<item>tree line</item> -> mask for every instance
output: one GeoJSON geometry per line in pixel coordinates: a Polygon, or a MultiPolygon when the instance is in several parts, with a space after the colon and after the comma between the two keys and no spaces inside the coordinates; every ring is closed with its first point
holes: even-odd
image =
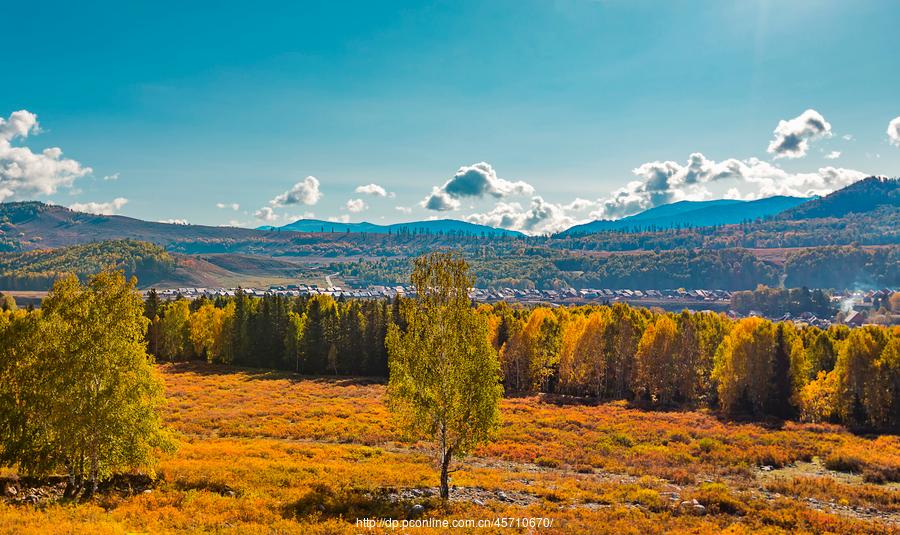
{"type": "Polygon", "coordinates": [[[731,308],[742,314],[747,314],[753,311],[760,312],[768,316],[775,316],[787,313],[795,315],[807,312],[826,317],[832,317],[836,311],[828,295],[820,289],[809,290],[805,287],[788,289],[784,288],[772,288],[761,285],[754,290],[734,292],[731,298],[731,308]]]}
{"type": "MultiPolygon", "coordinates": [[[[500,303],[473,307],[489,325],[489,340],[499,355],[505,392],[557,394],[631,400],[654,408],[678,404],[709,407],[730,413],[833,422],[882,430],[897,430],[900,422],[900,328],[834,326],[826,330],[757,318],[734,320],[712,312],[669,313],[616,303],[612,306],[526,307],[500,303]]],[[[151,351],[161,359],[203,358],[210,361],[299,371],[307,374],[388,375],[385,339],[392,324],[404,331],[403,300],[344,300],[325,295],[309,297],[251,297],[239,291],[235,297],[161,302],[152,291],[146,301],[146,313],[151,322],[148,335],[151,351]]],[[[813,292],[786,291],[787,298],[818,300],[813,292]]]]}
{"type": "Polygon", "coordinates": [[[399,302],[336,299],[325,294],[308,297],[293,297],[271,294],[254,298],[239,289],[233,297],[201,298],[190,301],[182,298],[164,303],[153,289],[147,293],[144,312],[149,321],[147,336],[150,352],[165,361],[199,358],[211,362],[288,370],[309,374],[386,376],[388,368],[386,351],[384,342],[389,324],[399,321],[399,302]]]}
{"type": "Polygon", "coordinates": [[[625,399],[655,407],[679,404],[710,407],[726,413],[839,422],[850,426],[882,430],[900,430],[900,327],[867,326],[851,330],[845,326],[833,326],[826,330],[787,322],[773,322],[756,317],[732,321],[725,316],[709,312],[668,313],[616,304],[610,307],[596,306],[523,309],[501,304],[483,309],[491,318],[493,343],[499,352],[507,392],[540,392],[590,396],[603,399],[625,399]]]}
{"type": "MultiPolygon", "coordinates": [[[[696,289],[751,290],[760,285],[777,286],[783,280],[788,286],[829,289],[900,287],[900,246],[870,247],[822,247],[797,250],[786,254],[784,263],[762,257],[740,246],[735,248],[711,250],[687,248],[619,254],[594,255],[545,247],[518,247],[499,250],[474,249],[464,251],[480,286],[491,288],[501,287],[550,289],[567,288],[652,289],[677,288],[696,289]]],[[[411,266],[409,257],[398,257],[331,264],[330,268],[369,284],[402,284],[407,280],[411,266]]]]}

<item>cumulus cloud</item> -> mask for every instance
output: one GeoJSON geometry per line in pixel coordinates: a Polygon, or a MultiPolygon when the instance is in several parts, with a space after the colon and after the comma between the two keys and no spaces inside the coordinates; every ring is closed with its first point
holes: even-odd
{"type": "Polygon", "coordinates": [[[345,214],[336,217],[332,216],[333,217],[328,217],[327,221],[338,223],[348,223],[349,221],[349,215],[345,214]]]}
{"type": "Polygon", "coordinates": [[[890,143],[899,147],[900,147],[900,115],[891,120],[889,124],[886,132],[888,136],[890,143]]]}
{"type": "Polygon", "coordinates": [[[392,192],[388,192],[384,187],[373,183],[359,186],[355,189],[355,192],[372,196],[383,197],[393,197],[396,195],[392,192]]]}
{"type": "Polygon", "coordinates": [[[277,196],[270,201],[270,205],[277,207],[296,204],[315,205],[321,199],[322,195],[319,189],[320,183],[316,177],[308,176],[297,183],[289,190],[277,196]]]}
{"type": "Polygon", "coordinates": [[[217,203],[216,206],[219,209],[230,209],[234,211],[239,211],[240,207],[239,203],[217,203]]]}
{"type": "Polygon", "coordinates": [[[117,172],[109,175],[105,175],[103,178],[104,181],[114,181],[119,179],[121,174],[117,172]]]}
{"type": "Polygon", "coordinates": [[[107,202],[98,202],[76,203],[69,206],[71,210],[101,215],[112,215],[117,213],[122,207],[128,203],[127,198],[119,197],[107,202]]]}
{"type": "Polygon", "coordinates": [[[412,212],[412,208],[411,207],[399,206],[395,206],[394,209],[402,213],[408,214],[412,212]]]}
{"type": "Polygon", "coordinates": [[[346,202],[346,208],[349,212],[354,213],[358,213],[363,211],[367,209],[368,207],[365,202],[361,199],[351,199],[346,202]]]}
{"type": "Polygon", "coordinates": [[[758,198],[776,195],[806,196],[824,195],[862,178],[867,174],[855,170],[832,167],[822,167],[816,172],[792,173],[768,162],[755,158],[740,160],[733,158],[717,162],[709,159],[700,153],[692,153],[685,164],[670,161],[646,163],[634,169],[633,173],[638,179],[615,191],[607,198],[598,200],[598,209],[590,214],[595,218],[620,218],[660,205],[683,200],[701,200],[711,198],[712,194],[707,187],[711,183],[729,181],[737,184],[731,194],[732,198],[758,198]]]}
{"type": "Polygon", "coordinates": [[[530,234],[542,234],[558,232],[585,221],[574,218],[568,214],[565,207],[545,200],[539,196],[534,196],[528,209],[524,209],[518,202],[498,202],[490,212],[467,215],[466,220],[473,223],[521,231],[530,234]]]}
{"type": "Polygon", "coordinates": [[[460,205],[460,202],[438,187],[433,187],[431,194],[422,201],[421,206],[429,210],[438,211],[448,211],[458,209],[460,205]]]}
{"type": "Polygon", "coordinates": [[[831,151],[825,155],[824,158],[827,159],[832,160],[837,159],[843,154],[839,151],[831,151]]]}
{"type": "Polygon", "coordinates": [[[29,135],[40,133],[40,127],[36,115],[26,110],[20,110],[12,113],[7,119],[0,118],[0,201],[11,198],[37,194],[48,195],[55,193],[60,187],[71,187],[75,180],[91,173],[92,169],[74,160],[62,157],[62,150],[57,147],[48,148],[36,153],[27,147],[13,145],[14,141],[27,139],[29,135]]]}
{"type": "Polygon", "coordinates": [[[258,219],[268,222],[275,222],[280,218],[270,206],[265,206],[254,212],[254,216],[258,219]]]}
{"type": "Polygon", "coordinates": [[[511,195],[530,195],[534,193],[534,188],[528,183],[521,181],[511,181],[500,178],[490,164],[483,162],[467,166],[463,166],[449,179],[440,187],[434,187],[430,195],[423,200],[421,205],[429,210],[440,211],[446,211],[458,208],[460,204],[459,199],[467,197],[482,198],[488,195],[498,199],[511,195]]]}
{"type": "Polygon", "coordinates": [[[571,202],[563,206],[564,209],[570,211],[583,211],[592,208],[596,206],[596,202],[578,197],[571,202]]]}
{"type": "Polygon", "coordinates": [[[800,115],[790,120],[781,120],[773,132],[775,136],[768,146],[768,152],[774,154],[775,158],[800,158],[807,154],[810,141],[823,137],[831,137],[831,126],[820,113],[812,109],[808,109],[800,115]]]}
{"type": "Polygon", "coordinates": [[[189,225],[190,223],[186,220],[184,219],[173,218],[169,219],[159,220],[160,224],[161,223],[180,225],[189,225]]]}

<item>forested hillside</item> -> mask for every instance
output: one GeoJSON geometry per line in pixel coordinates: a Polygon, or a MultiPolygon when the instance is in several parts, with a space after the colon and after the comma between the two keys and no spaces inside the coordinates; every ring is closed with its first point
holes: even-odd
{"type": "Polygon", "coordinates": [[[127,277],[134,275],[143,281],[150,282],[171,273],[175,266],[173,258],[161,247],[144,242],[129,240],[115,240],[57,249],[50,249],[13,253],[0,253],[0,288],[11,290],[47,290],[62,274],[73,273],[82,278],[110,268],[124,271],[127,277]]]}
{"type": "Polygon", "coordinates": [[[682,201],[649,209],[638,214],[617,220],[600,220],[573,227],[559,234],[576,236],[612,230],[623,230],[634,232],[651,229],[703,227],[749,222],[777,214],[810,200],[805,198],[782,196],[774,196],[752,201],[725,199],[709,201],[682,201]]]}
{"type": "Polygon", "coordinates": [[[731,225],[690,228],[674,228],[639,232],[611,231],[592,234],[584,236],[558,237],[546,242],[549,246],[560,249],[614,251],[647,250],[686,248],[720,249],[733,247],[762,248],[808,247],[831,245],[877,245],[900,244],[900,207],[883,205],[871,211],[862,213],[849,213],[839,218],[791,219],[781,218],[731,225]]]}
{"type": "Polygon", "coordinates": [[[822,198],[813,200],[786,211],[778,216],[782,219],[838,218],[850,213],[870,212],[880,207],[890,206],[895,208],[900,207],[900,179],[873,176],[857,182],[834,192],[822,198]]]}
{"type": "MultiPolygon", "coordinates": [[[[543,248],[527,248],[505,255],[476,256],[469,259],[480,286],[547,289],[560,288],[659,289],[670,288],[744,290],[755,289],[758,285],[777,286],[783,279],[789,286],[817,288],[870,288],[893,287],[900,285],[899,246],[868,248],[846,246],[801,249],[773,257],[766,252],[739,248],[714,250],[687,249],[653,252],[587,254],[543,248]]],[[[409,274],[409,260],[404,258],[364,260],[331,264],[334,270],[374,284],[401,284],[409,274]]]]}

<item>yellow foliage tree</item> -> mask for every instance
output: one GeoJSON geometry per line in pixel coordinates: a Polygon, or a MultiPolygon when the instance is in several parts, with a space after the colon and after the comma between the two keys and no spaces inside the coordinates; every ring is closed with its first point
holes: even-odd
{"type": "Polygon", "coordinates": [[[475,281],[468,275],[468,265],[463,259],[453,254],[435,253],[416,259],[411,280],[416,289],[416,298],[404,301],[402,311],[407,323],[404,331],[396,323],[390,326],[386,341],[389,358],[390,375],[388,387],[388,405],[397,416],[401,427],[409,435],[434,439],[440,471],[440,494],[443,499],[449,498],[449,467],[452,459],[466,454],[474,447],[488,440],[499,423],[499,406],[502,393],[499,364],[496,352],[489,342],[485,318],[471,307],[467,291],[475,281]]]}
{"type": "Polygon", "coordinates": [[[637,369],[636,376],[636,391],[638,395],[649,399],[654,405],[666,405],[672,403],[678,394],[680,385],[684,383],[678,373],[679,367],[677,347],[677,327],[674,321],[666,315],[661,315],[647,327],[639,343],[636,354],[637,369]]]}
{"type": "Polygon", "coordinates": [[[722,342],[717,355],[713,377],[718,383],[718,393],[720,406],[728,413],[747,409],[755,414],[762,414],[764,410],[771,377],[770,368],[770,357],[774,352],[774,334],[771,322],[755,317],[740,320],[722,342]]]}

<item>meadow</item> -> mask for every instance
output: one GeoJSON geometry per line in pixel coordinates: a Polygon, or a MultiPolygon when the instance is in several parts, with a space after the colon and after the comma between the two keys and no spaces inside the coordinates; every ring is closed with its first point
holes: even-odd
{"type": "MultiPolygon", "coordinates": [[[[894,533],[900,531],[900,486],[896,482],[900,464],[900,438],[890,435],[859,437],[836,425],[772,421],[763,423],[725,420],[711,411],[646,411],[621,402],[596,404],[549,394],[506,398],[501,406],[502,424],[495,440],[462,461],[452,477],[451,501],[445,505],[436,497],[437,472],[426,445],[405,441],[399,435],[382,400],[385,386],[381,381],[355,378],[310,378],[287,373],[194,363],[158,365],[166,387],[165,419],[177,438],[178,450],[163,457],[152,485],[114,487],[83,503],[61,502],[49,488],[30,489],[27,481],[19,481],[16,495],[0,502],[0,531],[9,533],[138,532],[300,533],[387,532],[386,528],[367,529],[356,525],[357,518],[409,518],[414,504],[423,505],[422,518],[464,519],[547,518],[552,524],[549,533],[769,532],[894,533]]],[[[506,532],[510,529],[497,526],[481,531],[506,532]]]]}

